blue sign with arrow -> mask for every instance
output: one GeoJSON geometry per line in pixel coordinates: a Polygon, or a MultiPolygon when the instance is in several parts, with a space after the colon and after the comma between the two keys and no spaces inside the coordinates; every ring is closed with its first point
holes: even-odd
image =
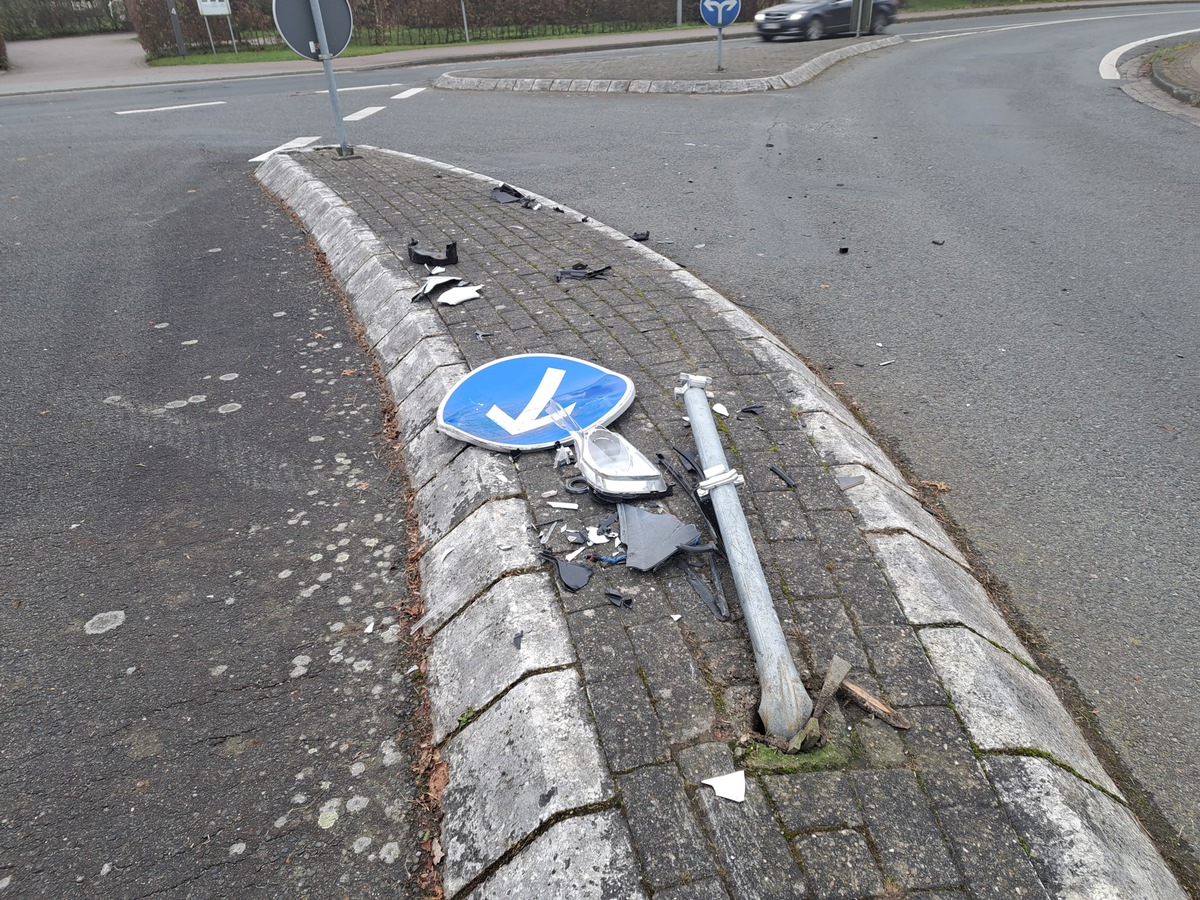
{"type": "Polygon", "coordinates": [[[702,17],[706,24],[719,29],[734,24],[740,12],[740,0],[702,0],[700,5],[702,17]]]}
{"type": "Polygon", "coordinates": [[[589,362],[554,354],[523,354],[492,361],[465,375],[442,400],[437,413],[438,430],[452,437],[493,450],[538,450],[571,440],[565,421],[568,416],[580,429],[611,423],[631,405],[636,391],[630,378],[589,362]]]}

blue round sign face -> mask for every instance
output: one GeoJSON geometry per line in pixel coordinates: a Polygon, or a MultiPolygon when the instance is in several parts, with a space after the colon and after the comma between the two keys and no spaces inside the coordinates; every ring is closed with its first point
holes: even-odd
{"type": "Polygon", "coordinates": [[[570,433],[562,424],[567,414],[580,429],[612,422],[631,405],[636,391],[630,378],[589,362],[553,354],[523,354],[492,361],[470,372],[454,386],[440,404],[437,416],[438,430],[454,438],[495,450],[543,450],[570,439],[570,433]]]}
{"type": "Polygon", "coordinates": [[[719,28],[731,25],[735,22],[740,11],[740,0],[701,0],[700,8],[702,17],[706,24],[719,28]]]}

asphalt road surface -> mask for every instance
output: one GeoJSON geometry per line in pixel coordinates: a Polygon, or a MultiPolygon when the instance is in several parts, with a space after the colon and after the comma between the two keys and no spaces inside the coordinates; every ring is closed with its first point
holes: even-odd
{"type": "Polygon", "coordinates": [[[3,596],[0,716],[6,724],[0,763],[0,894],[23,897],[415,897],[422,863],[414,765],[420,758],[419,673],[410,673],[408,634],[396,621],[406,598],[405,494],[390,466],[383,407],[370,367],[299,229],[248,177],[244,157],[164,140],[125,141],[91,128],[88,140],[51,97],[6,112],[0,138],[6,174],[0,209],[1,352],[6,372],[0,407],[0,580],[3,596]]]}

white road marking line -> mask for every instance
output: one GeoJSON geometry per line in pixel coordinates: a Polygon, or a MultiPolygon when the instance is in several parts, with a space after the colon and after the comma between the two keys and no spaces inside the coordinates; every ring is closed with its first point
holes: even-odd
{"type": "MultiPolygon", "coordinates": [[[[342,87],[338,88],[338,94],[357,91],[400,87],[404,85],[401,83],[390,83],[386,84],[379,84],[350,87],[342,87]]],[[[328,94],[329,90],[325,89],[324,90],[314,91],[313,94],[328,94]]]]}
{"type": "Polygon", "coordinates": [[[347,122],[354,121],[359,121],[368,117],[386,108],[382,106],[374,106],[372,107],[367,107],[358,111],[345,116],[343,120],[347,122]]]}
{"type": "Polygon", "coordinates": [[[935,35],[941,37],[951,37],[1027,28],[1040,27],[1047,25],[1072,24],[1080,22],[1101,21],[1114,19],[1168,15],[1181,15],[1180,11],[1170,10],[1159,12],[1144,12],[1104,15],[1047,21],[1043,22],[986,27],[974,27],[958,29],[946,29],[929,32],[909,32],[902,36],[908,42],[919,42],[934,39],[925,35],[935,35]]]}
{"type": "Polygon", "coordinates": [[[1195,33],[1200,29],[1191,29],[1189,30],[1155,36],[1126,44],[1111,51],[1104,56],[1099,66],[1099,73],[1101,78],[1107,80],[1119,80],[1121,76],[1117,70],[1116,65],[1121,56],[1128,51],[1145,44],[1174,37],[1195,33]]]}
{"type": "Polygon", "coordinates": [[[219,105],[225,105],[226,101],[212,101],[199,103],[153,108],[115,111],[115,115],[125,115],[177,110],[219,105]]]}
{"type": "Polygon", "coordinates": [[[398,100],[405,99],[416,95],[426,89],[423,87],[416,88],[410,88],[390,98],[398,100]]]}
{"type": "Polygon", "coordinates": [[[305,147],[319,140],[321,136],[310,136],[308,137],[298,137],[249,160],[249,162],[260,162],[264,161],[272,155],[283,151],[305,147]]]}

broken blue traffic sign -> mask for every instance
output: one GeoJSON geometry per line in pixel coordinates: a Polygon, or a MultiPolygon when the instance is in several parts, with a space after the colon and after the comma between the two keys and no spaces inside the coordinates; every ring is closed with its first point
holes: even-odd
{"type": "Polygon", "coordinates": [[[438,430],[454,438],[495,450],[535,450],[548,448],[571,439],[562,412],[581,429],[611,423],[631,405],[636,390],[628,377],[579,359],[552,354],[524,354],[499,359],[483,365],[462,378],[440,403],[437,416],[438,430]]]}

